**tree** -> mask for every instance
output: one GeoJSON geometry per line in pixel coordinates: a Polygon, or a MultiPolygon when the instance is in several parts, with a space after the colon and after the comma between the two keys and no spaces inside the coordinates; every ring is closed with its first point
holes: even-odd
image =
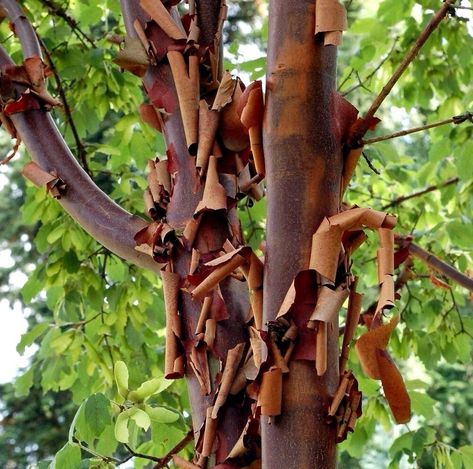
{"type": "MultiPolygon", "coordinates": [[[[72,423],[69,442],[55,457],[56,468],[66,460],[80,463],[81,449],[93,455],[94,465],[119,464],[132,455],[161,467],[194,436],[196,451],[194,464],[173,456],[182,467],[208,466],[237,467],[327,467],[335,466],[335,442],[344,439],[361,412],[361,396],[354,375],[346,370],[348,348],[360,316],[361,302],[351,256],[364,239],[363,226],[377,230],[380,238],[378,281],[381,298],[361,316],[369,330],[358,339],[357,351],[364,373],[382,381],[385,396],[398,423],[409,420],[410,405],[403,379],[385,348],[398,316],[382,323],[383,312],[394,306],[395,288],[402,289],[411,277],[409,254],[425,260],[431,267],[471,290],[471,279],[422,250],[405,235],[397,238],[397,254],[394,258],[394,217],[384,212],[342,205],[342,198],[365,146],[387,138],[366,139],[365,134],[379,122],[375,115],[397,81],[444,18],[457,10],[447,0],[423,28],[408,23],[408,34],[423,29],[412,47],[405,45],[391,77],[366,113],[357,118],[357,111],[336,89],[336,54],[346,22],[344,9],[338,1],[291,1],[270,3],[266,95],[257,80],[247,87],[222,69],[222,25],[226,10],[225,1],[189,2],[188,10],[177,2],[121,1],[121,9],[128,34],[115,62],[141,78],[150,102],[140,107],[141,118],[165,136],[167,160],[150,160],[147,189],[135,168],[146,158],[130,154],[147,148],[134,131],[135,117],[129,113],[139,97],[130,78],[109,70],[115,82],[111,103],[98,98],[109,91],[92,72],[98,108],[83,100],[91,120],[82,119],[64,102],[65,117],[82,168],[74,158],[47,111],[59,103],[46,91],[45,75],[53,73],[64,101],[64,89],[45,37],[38,37],[13,0],[3,0],[0,4],[5,10],[24,51],[23,66],[14,66],[6,53],[2,54],[3,121],[14,137],[21,138],[33,160],[22,172],[49,192],[104,249],[99,247],[68,221],[53,221],[60,213],[56,203],[38,192],[27,209],[46,222],[35,239],[40,252],[49,250],[48,242],[59,244],[49,253],[48,266],[40,266],[22,290],[26,299],[40,292],[44,273],[48,278],[47,305],[54,311],[55,326],[40,322],[23,341],[27,344],[44,335],[38,362],[19,381],[26,390],[39,372],[44,389],[71,389],[77,402],[85,399],[72,423]],[[261,179],[265,178],[268,197],[264,266],[255,249],[245,245],[236,209],[248,199],[261,199],[261,179]],[[114,196],[130,195],[124,208],[143,208],[134,192],[145,189],[145,209],[151,223],[128,213],[102,192],[88,175],[106,168],[104,186],[112,184],[114,196]],[[186,417],[159,405],[162,393],[175,410],[188,408],[177,384],[170,393],[163,379],[149,376],[163,370],[165,378],[186,378],[192,417],[192,433],[181,430],[186,417]],[[144,442],[136,431],[175,421],[182,422],[175,442],[144,442]],[[163,325],[156,312],[166,309],[165,358],[152,362],[161,342],[154,332],[163,325]],[[339,350],[338,313],[348,297],[343,343],[339,350]],[[160,273],[165,304],[152,293],[156,272],[160,273]],[[95,144],[93,160],[80,136],[89,134],[88,143],[109,141],[95,144]],[[148,271],[125,268],[110,252],[148,271]],[[122,106],[123,116],[107,114],[109,104],[122,106]],[[130,453],[122,459],[115,452],[119,441],[130,453]],[[127,281],[126,295],[113,281],[127,281]],[[394,265],[403,269],[394,283],[394,265]],[[42,46],[48,67],[40,61],[42,46]],[[115,170],[128,168],[115,179],[115,170]],[[110,391],[114,377],[118,392],[110,391]],[[78,287],[88,285],[79,296],[78,287]]],[[[465,296],[448,289],[456,317],[444,339],[468,356],[472,325],[464,317],[465,296]]],[[[81,42],[90,44],[89,61],[102,62],[104,54],[63,8],[45,0],[40,3],[65,21],[81,42]]],[[[469,174],[461,175],[388,201],[387,208],[462,181],[467,192],[469,174]]],[[[93,5],[82,8],[83,19],[106,16],[110,27],[117,21],[109,9],[93,5]]],[[[402,335],[399,351],[407,349],[417,325],[413,319],[402,335]]],[[[472,118],[464,109],[438,124],[460,124],[472,118]]],[[[390,20],[403,11],[388,1],[382,3],[390,20]]],[[[367,85],[357,72],[344,75],[347,84],[353,74],[358,80],[346,93],[367,85]]],[[[454,220],[450,234],[464,244],[462,229],[454,220]]],[[[69,80],[84,68],[78,59],[69,66],[69,80]]],[[[159,140],[147,130],[147,142],[161,150],[159,140]]],[[[452,94],[463,93],[467,85],[452,85],[452,94]]],[[[361,285],[373,274],[358,270],[361,285]]],[[[430,337],[415,341],[417,347],[428,347],[430,337]]],[[[450,287],[432,274],[433,284],[450,287]]],[[[419,446],[432,444],[427,433],[419,446]]],[[[451,38],[461,35],[455,24],[451,38]]],[[[467,166],[463,154],[458,169],[467,166]]],[[[467,140],[469,130],[456,138],[467,140]]]]}

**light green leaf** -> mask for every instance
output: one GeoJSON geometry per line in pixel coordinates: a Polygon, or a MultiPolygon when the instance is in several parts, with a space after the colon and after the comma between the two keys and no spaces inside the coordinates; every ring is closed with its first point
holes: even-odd
{"type": "Polygon", "coordinates": [[[128,386],[128,382],[129,378],[128,369],[126,365],[123,361],[116,361],[114,371],[115,380],[117,385],[118,391],[121,396],[125,398],[127,397],[129,391],[128,386]]]}
{"type": "Polygon", "coordinates": [[[116,421],[114,431],[115,437],[119,442],[128,444],[129,440],[128,424],[130,417],[130,411],[125,411],[118,415],[116,421]]]}
{"type": "Polygon", "coordinates": [[[152,407],[148,405],[145,405],[145,410],[146,412],[152,420],[158,423],[173,423],[179,419],[179,414],[173,411],[167,409],[163,407],[152,407]]]}
{"type": "Polygon", "coordinates": [[[140,409],[136,408],[134,413],[130,416],[131,419],[135,421],[136,425],[146,431],[148,430],[150,425],[151,425],[150,416],[144,411],[140,409]]]}
{"type": "Polygon", "coordinates": [[[155,378],[142,383],[138,389],[129,393],[128,398],[130,400],[137,403],[145,401],[147,398],[156,393],[161,389],[164,378],[155,378]]]}

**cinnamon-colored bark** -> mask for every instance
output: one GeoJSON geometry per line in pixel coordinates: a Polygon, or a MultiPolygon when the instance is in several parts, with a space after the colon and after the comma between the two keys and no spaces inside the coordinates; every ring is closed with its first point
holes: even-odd
{"type": "MultiPolygon", "coordinates": [[[[264,297],[264,323],[275,319],[285,295],[297,273],[308,268],[312,236],[324,217],[337,213],[339,206],[340,181],[342,170],[342,158],[340,144],[334,136],[331,124],[334,114],[332,98],[335,84],[336,46],[324,46],[323,34],[315,35],[314,2],[310,0],[289,0],[282,2],[274,0],[270,4],[270,11],[266,106],[263,138],[266,166],[268,207],[264,297]]],[[[282,415],[269,423],[262,421],[263,468],[289,467],[320,468],[335,468],[335,427],[326,424],[327,409],[338,385],[338,354],[337,341],[338,327],[335,323],[327,329],[328,341],[327,372],[322,376],[317,376],[312,362],[290,361],[290,372],[283,377],[282,415]]]]}

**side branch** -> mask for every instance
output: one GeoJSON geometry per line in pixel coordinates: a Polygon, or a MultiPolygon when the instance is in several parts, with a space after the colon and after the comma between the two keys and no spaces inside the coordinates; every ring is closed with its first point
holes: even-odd
{"type": "Polygon", "coordinates": [[[41,3],[53,14],[61,18],[68,24],[72,31],[76,36],[84,45],[89,44],[92,48],[96,48],[94,41],[79,27],[75,19],[68,15],[65,9],[60,6],[55,4],[52,0],[40,0],[41,3]]]}
{"type": "Polygon", "coordinates": [[[411,255],[423,261],[425,264],[451,280],[465,288],[473,292],[473,279],[465,275],[450,265],[441,260],[437,257],[414,243],[410,243],[408,248],[411,255]]]}
{"type": "Polygon", "coordinates": [[[410,50],[398,66],[394,73],[378,95],[365,115],[356,122],[351,128],[349,142],[349,146],[353,148],[357,148],[361,146],[361,140],[373,123],[374,117],[379,108],[392,89],[410,64],[415,58],[422,47],[438,26],[442,20],[448,13],[452,7],[453,0],[445,0],[442,6],[426,26],[419,36],[410,50]]]}
{"type": "Polygon", "coordinates": [[[86,150],[84,145],[79,136],[76,126],[72,117],[72,114],[61,79],[49,51],[46,47],[42,39],[38,34],[38,38],[42,50],[48,62],[49,67],[53,74],[57,85],[57,91],[60,96],[64,108],[64,112],[66,116],[66,120],[70,127],[76,144],[78,158],[84,170],[90,175],[92,175],[88,166],[86,150]]]}
{"type": "Polygon", "coordinates": [[[453,117],[421,126],[411,128],[399,131],[386,135],[362,140],[363,145],[376,143],[407,135],[418,132],[445,125],[452,123],[455,124],[460,124],[466,121],[469,121],[473,123],[473,112],[467,112],[467,113],[453,117]]]}
{"type": "Polygon", "coordinates": [[[459,177],[453,177],[442,183],[434,185],[429,186],[419,191],[403,196],[397,198],[389,203],[385,205],[380,209],[384,211],[387,209],[398,205],[406,201],[426,194],[440,189],[459,182],[459,177]]]}
{"type": "MultiPolygon", "coordinates": [[[[59,132],[51,116],[40,110],[29,110],[9,116],[18,134],[25,145],[31,157],[46,172],[55,171],[67,186],[67,193],[59,200],[65,209],[89,234],[108,249],[124,259],[153,271],[159,271],[159,265],[148,256],[135,250],[134,235],[146,226],[146,222],[124,210],[99,189],[77,162],[59,132]]],[[[16,33],[20,41],[25,59],[32,57],[41,57],[41,49],[35,32],[18,5],[14,0],[0,0],[0,6],[4,7],[14,25],[16,33]]],[[[14,64],[3,49],[0,52],[0,66],[14,64]]]]}
{"type": "Polygon", "coordinates": [[[392,89],[404,72],[417,55],[421,48],[438,26],[442,20],[448,13],[454,0],[446,0],[442,6],[427,25],[415,42],[415,44],[407,54],[394,73],[388,82],[374,101],[364,117],[365,120],[369,121],[375,114],[384,100],[389,94],[392,89]]]}

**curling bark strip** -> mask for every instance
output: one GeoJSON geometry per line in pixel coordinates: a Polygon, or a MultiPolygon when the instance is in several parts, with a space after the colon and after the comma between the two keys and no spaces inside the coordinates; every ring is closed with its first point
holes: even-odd
{"type": "MultiPolygon", "coordinates": [[[[167,222],[175,228],[183,229],[192,218],[199,203],[202,199],[205,183],[200,181],[194,159],[190,157],[179,107],[175,106],[171,114],[162,116],[162,129],[168,150],[168,171],[174,172],[174,184],[166,215],[167,222]]],[[[220,367],[220,360],[225,360],[228,351],[238,344],[248,341],[244,319],[248,306],[248,292],[244,284],[228,277],[220,283],[221,292],[230,318],[222,325],[217,323],[216,336],[212,347],[216,354],[206,352],[211,381],[220,367]]],[[[240,399],[233,399],[220,410],[216,432],[219,445],[215,445],[210,454],[207,446],[205,452],[211,463],[223,462],[238,439],[247,421],[249,409],[241,404],[240,399]]],[[[187,346],[188,364],[186,371],[186,376],[192,410],[193,424],[196,446],[202,443],[208,409],[212,406],[217,388],[211,383],[211,391],[209,395],[201,395],[202,381],[209,379],[199,375],[200,381],[194,371],[199,366],[196,352],[191,357],[187,346]]],[[[225,217],[217,213],[207,212],[201,220],[194,244],[197,249],[206,248],[209,240],[214,249],[220,249],[228,235],[228,223],[225,217]]],[[[181,290],[178,299],[182,325],[182,342],[194,344],[196,338],[195,334],[202,306],[201,302],[194,300],[190,294],[181,290]]],[[[165,94],[169,100],[178,103],[178,98],[170,66],[164,61],[155,66],[150,66],[142,80],[149,95],[157,83],[161,94],[165,94]]],[[[134,24],[137,19],[143,26],[148,19],[139,6],[139,0],[122,0],[121,5],[127,31],[130,37],[137,37],[134,24]]],[[[179,247],[173,261],[174,271],[184,280],[190,272],[191,253],[187,248],[179,247]]],[[[199,1],[197,11],[207,11],[200,25],[202,37],[215,37],[218,20],[219,9],[214,6],[211,10],[217,17],[213,21],[209,12],[199,1]]],[[[175,18],[174,7],[170,8],[170,14],[175,18]]],[[[201,358],[203,353],[197,352],[201,358]]]]}

